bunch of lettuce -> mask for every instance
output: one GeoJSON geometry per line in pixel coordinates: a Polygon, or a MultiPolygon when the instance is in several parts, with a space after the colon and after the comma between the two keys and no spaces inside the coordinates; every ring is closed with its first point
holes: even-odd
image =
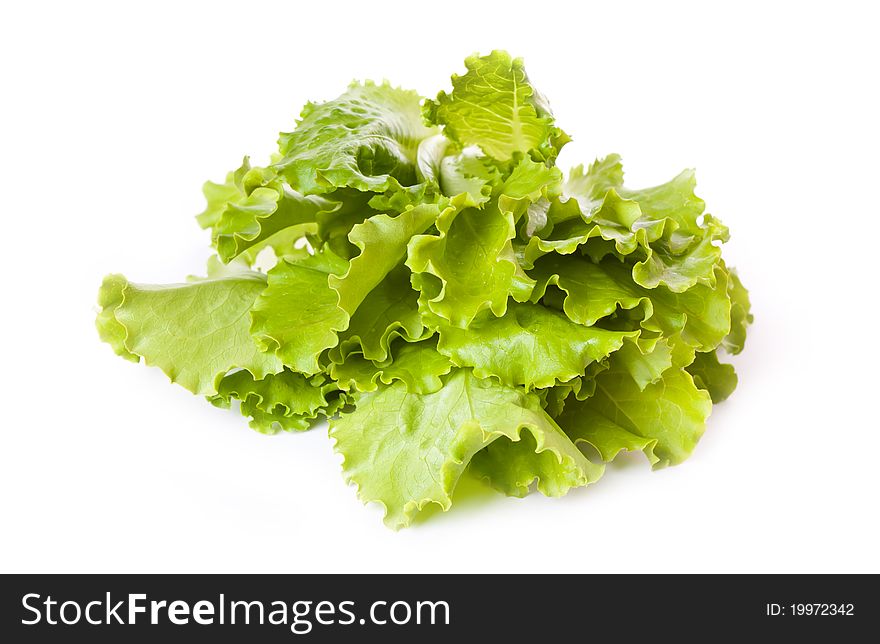
{"type": "Polygon", "coordinates": [[[355,482],[361,499],[383,504],[388,526],[403,527],[429,502],[448,510],[455,485],[466,471],[509,495],[524,496],[535,481],[539,492],[554,497],[596,481],[621,451],[642,451],[654,468],[679,463],[691,455],[713,406],[731,393],[737,382],[733,367],[718,361],[717,351],[740,352],[750,320],[748,293],[720,253],[729,231],[694,194],[694,172],[686,170],[667,183],[647,189],[625,188],[619,156],[610,155],[564,177],[554,161],[569,137],[556,125],[546,101],[529,82],[521,61],[497,51],[466,60],[467,71],[433,101],[386,84],[353,84],[337,100],[306,105],[294,130],[280,135],[278,151],[267,167],[251,167],[247,160],[221,184],[206,183],[207,209],[197,217],[216,250],[205,277],[163,286],[136,284],[119,275],[107,276],[100,290],[99,333],[121,357],[159,367],[176,383],[224,408],[237,400],[253,428],[264,433],[305,430],[326,416],[347,480],[355,482]]]}

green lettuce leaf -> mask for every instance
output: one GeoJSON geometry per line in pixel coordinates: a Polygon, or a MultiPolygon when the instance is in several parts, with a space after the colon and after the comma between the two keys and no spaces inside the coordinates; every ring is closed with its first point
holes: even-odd
{"type": "Polygon", "coordinates": [[[524,153],[541,146],[553,135],[552,120],[543,100],[530,84],[521,59],[512,59],[506,52],[494,51],[486,57],[472,56],[465,60],[467,72],[464,76],[452,75],[453,90],[450,95],[440,91],[435,101],[427,101],[424,109],[429,122],[445,126],[445,135],[463,145],[478,145],[487,155],[504,162],[517,152],[524,153]]]}
{"type": "Polygon", "coordinates": [[[548,218],[553,224],[553,228],[542,236],[531,236],[524,251],[524,266],[531,267],[538,258],[549,253],[570,254],[593,238],[599,238],[612,243],[619,256],[631,254],[640,246],[645,247],[663,233],[663,224],[637,227],[641,212],[637,203],[620,197],[614,189],[610,189],[603,199],[592,204],[591,209],[584,215],[575,201],[552,202],[548,209],[548,218]]]}
{"type": "Polygon", "coordinates": [[[571,170],[568,179],[563,186],[563,195],[568,199],[575,199],[579,204],[582,212],[590,212],[595,206],[602,201],[609,190],[622,188],[624,174],[620,156],[616,154],[611,154],[601,159],[596,159],[585,172],[583,165],[579,165],[571,170]]]}
{"type": "Polygon", "coordinates": [[[424,140],[420,145],[418,153],[418,166],[420,175],[427,183],[439,186],[443,195],[450,197],[466,194],[470,197],[469,205],[477,207],[489,199],[493,186],[500,177],[500,171],[493,162],[475,147],[470,147],[460,151],[446,136],[439,134],[424,140]]]}
{"type": "Polygon", "coordinates": [[[490,309],[499,317],[506,311],[509,296],[521,302],[528,299],[533,282],[522,270],[514,253],[511,239],[516,235],[512,213],[502,213],[493,201],[482,209],[452,207],[443,211],[435,222],[439,235],[417,235],[410,240],[406,264],[414,273],[412,284],[421,292],[420,305],[423,310],[430,312],[459,327],[466,327],[481,310],[490,309]]]}
{"type": "Polygon", "coordinates": [[[474,374],[481,378],[495,377],[503,384],[524,386],[526,390],[547,387],[583,375],[588,364],[603,359],[623,345],[625,337],[634,337],[636,333],[617,332],[576,324],[562,314],[539,305],[526,303],[511,305],[502,317],[495,317],[487,312],[477,317],[466,330],[446,324],[440,326],[439,350],[460,367],[473,367],[474,374]]]}
{"type": "Polygon", "coordinates": [[[339,334],[339,345],[330,352],[332,362],[342,363],[349,353],[361,353],[365,359],[382,363],[388,358],[390,343],[398,336],[409,342],[420,340],[431,332],[425,327],[418,305],[418,292],[410,287],[410,271],[402,264],[393,269],[379,284],[368,293],[351,318],[347,329],[339,334]]]}
{"type": "MultiPolygon", "coordinates": [[[[413,236],[423,232],[432,225],[442,210],[438,204],[425,204],[408,209],[398,216],[376,215],[353,227],[348,238],[361,252],[351,260],[347,271],[342,275],[330,275],[329,285],[338,295],[338,306],[349,316],[353,315],[363,300],[405,257],[408,243],[413,236]]],[[[445,210],[453,211],[451,206],[445,210]]]]}
{"type": "Polygon", "coordinates": [[[686,367],[694,361],[696,353],[695,348],[682,340],[681,335],[677,334],[666,337],[647,337],[643,334],[636,340],[624,346],[614,357],[615,362],[630,373],[636,383],[642,391],[648,384],[653,384],[658,381],[664,372],[671,367],[686,367]]]}
{"type": "Polygon", "coordinates": [[[595,379],[597,375],[609,369],[610,365],[608,360],[590,363],[587,367],[584,376],[577,377],[549,388],[536,390],[537,395],[541,396],[542,404],[547,412],[555,419],[562,413],[566,401],[570,396],[579,401],[583,401],[595,394],[595,379]]]}
{"type": "Polygon", "coordinates": [[[252,310],[252,332],[262,349],[276,352],[283,362],[301,373],[314,374],[320,370],[318,359],[324,350],[335,347],[339,341],[338,332],[346,330],[352,316],[366,297],[404,257],[407,243],[414,233],[422,231],[432,224],[440,207],[431,203],[410,209],[395,217],[376,215],[353,227],[349,239],[361,252],[348,263],[327,248],[317,254],[303,258],[286,257],[268,272],[268,286],[252,310]]]}
{"type": "Polygon", "coordinates": [[[209,397],[210,402],[219,407],[228,407],[233,399],[241,401],[241,414],[251,417],[250,426],[261,433],[273,434],[279,431],[303,431],[308,429],[319,414],[332,415],[344,399],[334,393],[338,391],[336,385],[321,376],[309,378],[286,369],[280,373],[268,375],[257,381],[248,371],[240,370],[226,375],[220,382],[217,395],[209,397]]]}
{"type": "Polygon", "coordinates": [[[720,267],[715,268],[715,286],[697,285],[683,293],[675,293],[663,287],[647,289],[633,283],[629,266],[615,260],[606,260],[597,264],[584,257],[564,257],[553,254],[541,258],[529,273],[537,282],[531,298],[537,302],[544,294],[549,285],[556,285],[564,292],[563,311],[575,322],[589,326],[621,309],[629,310],[641,307],[641,328],[671,336],[680,332],[683,340],[700,351],[713,350],[730,331],[731,302],[727,292],[727,273],[720,267]]]}
{"type": "Polygon", "coordinates": [[[280,191],[272,188],[258,188],[239,203],[230,203],[213,228],[214,242],[220,257],[226,263],[248,251],[252,257],[268,244],[281,253],[291,250],[296,239],[318,232],[318,219],[321,215],[335,213],[342,204],[315,195],[305,196],[285,186],[280,191]]]}
{"type": "Polygon", "coordinates": [[[702,231],[698,223],[698,218],[705,210],[705,202],[695,195],[696,178],[694,170],[685,170],[668,182],[654,187],[634,190],[621,187],[619,191],[622,197],[637,202],[643,214],[652,220],[670,219],[676,223],[680,234],[699,236],[702,231]]]}
{"type": "Polygon", "coordinates": [[[547,202],[559,193],[563,174],[558,169],[541,162],[536,162],[525,156],[513,168],[510,174],[500,186],[498,202],[500,210],[513,214],[514,220],[518,220],[527,210],[528,206],[542,199],[547,202]]]}
{"type": "MultiPolygon", "coordinates": [[[[283,361],[297,371],[307,374],[317,373],[320,369],[318,358],[324,350],[336,347],[340,339],[339,332],[348,329],[351,319],[366,298],[403,259],[410,237],[430,226],[440,210],[437,204],[424,204],[407,210],[395,217],[376,215],[353,227],[347,238],[361,252],[348,263],[327,247],[317,254],[302,257],[288,256],[269,271],[269,286],[257,302],[251,314],[253,321],[252,332],[263,350],[276,352],[283,361]]],[[[359,319],[354,333],[349,338],[370,335],[375,341],[369,352],[379,351],[388,340],[387,334],[398,328],[412,329],[414,335],[420,333],[421,319],[393,320],[383,330],[375,327],[376,315],[388,315],[388,309],[381,310],[374,299],[366,314],[359,319]]]]}
{"type": "Polygon", "coordinates": [[[714,238],[707,236],[679,256],[659,249],[648,248],[646,259],[635,264],[632,270],[634,282],[646,288],[655,288],[662,285],[677,293],[683,293],[696,284],[714,285],[715,274],[714,269],[721,257],[721,249],[712,243],[714,238]]]}
{"type": "Polygon", "coordinates": [[[731,326],[730,333],[722,340],[722,346],[729,354],[737,354],[741,352],[745,344],[747,328],[753,321],[753,316],[751,312],[751,305],[748,292],[744,287],[737,274],[733,269],[729,269],[728,293],[731,300],[731,326]]]}
{"type": "Polygon", "coordinates": [[[220,381],[227,372],[236,368],[245,369],[258,379],[280,371],[283,365],[276,356],[260,352],[250,335],[248,313],[254,302],[266,287],[265,277],[250,272],[228,277],[203,280],[191,283],[158,286],[131,283],[120,274],[106,277],[99,293],[99,303],[102,308],[97,321],[100,336],[120,355],[135,362],[142,358],[146,364],[159,367],[170,379],[196,394],[214,395],[220,381]]]}
{"type": "Polygon", "coordinates": [[[644,390],[647,386],[656,382],[661,378],[663,373],[673,365],[673,345],[665,338],[653,343],[650,347],[641,346],[639,342],[626,342],[615,355],[615,360],[620,367],[628,372],[640,390],[644,390]]]}
{"type": "MultiPolygon", "coordinates": [[[[398,528],[408,525],[415,514],[429,503],[436,503],[444,510],[450,509],[452,491],[474,454],[500,437],[518,441],[524,428],[533,435],[538,452],[550,451],[566,471],[582,485],[595,480],[601,475],[602,469],[570,451],[563,451],[559,428],[541,408],[538,399],[513,388],[476,378],[465,369],[453,373],[440,390],[429,394],[410,393],[402,382],[357,396],[355,411],[331,422],[330,436],[335,440],[335,449],[343,456],[345,480],[356,483],[360,498],[365,502],[375,501],[385,507],[385,522],[389,527],[398,528]]],[[[503,479],[516,485],[524,477],[516,475],[503,479]]],[[[548,491],[557,489],[548,484],[548,491]]]]}
{"type": "Polygon", "coordinates": [[[438,352],[436,348],[436,341],[428,340],[416,343],[398,342],[389,360],[384,365],[367,359],[361,354],[349,354],[341,364],[331,364],[330,373],[343,389],[348,390],[354,389],[361,392],[376,391],[380,382],[389,385],[398,380],[405,384],[408,391],[424,394],[435,392],[442,387],[443,382],[441,377],[449,373],[453,366],[447,357],[438,352]]]}
{"type": "Polygon", "coordinates": [[[341,187],[350,187],[362,191],[379,192],[417,183],[417,154],[420,141],[436,134],[436,130],[425,126],[421,118],[420,98],[416,93],[395,88],[386,83],[379,85],[370,82],[363,84],[354,83],[339,98],[320,104],[310,103],[305,107],[295,130],[281,135],[279,141],[281,159],[273,166],[294,189],[304,194],[324,194],[341,187]]]}
{"type": "Polygon", "coordinates": [[[484,157],[468,150],[455,155],[446,156],[441,160],[439,170],[439,183],[443,194],[449,197],[453,197],[464,194],[468,195],[471,201],[470,205],[478,207],[490,199],[493,185],[499,180],[500,174],[497,168],[484,157]]]}
{"type": "Polygon", "coordinates": [[[299,372],[311,375],[321,371],[317,358],[325,350],[335,346],[338,341],[337,332],[346,328],[349,316],[337,306],[338,294],[329,286],[330,275],[343,275],[348,269],[348,262],[326,249],[314,255],[282,258],[268,274],[268,285],[255,302],[251,311],[251,333],[261,349],[277,356],[286,365],[299,372]]]}
{"type": "Polygon", "coordinates": [[[344,188],[336,191],[326,198],[341,205],[337,209],[329,211],[320,210],[315,215],[317,227],[317,232],[306,236],[313,249],[318,250],[328,249],[341,258],[350,259],[358,254],[359,250],[348,238],[355,225],[362,223],[372,216],[379,213],[370,206],[371,199],[376,196],[351,189],[344,188]]]}
{"type": "Polygon", "coordinates": [[[720,260],[721,250],[713,241],[727,241],[728,231],[717,219],[707,215],[703,224],[698,223],[705,203],[694,194],[695,179],[693,171],[685,171],[669,182],[655,187],[639,190],[624,189],[622,167],[618,155],[611,155],[605,159],[595,162],[585,173],[582,167],[575,168],[562,188],[562,199],[551,207],[548,216],[553,228],[538,237],[531,238],[524,254],[525,266],[530,266],[538,257],[550,252],[571,253],[581,246],[597,261],[613,250],[600,244],[602,240],[614,243],[613,251],[620,257],[637,251],[644,257],[633,266],[633,281],[646,288],[665,286],[674,292],[682,293],[697,283],[714,286],[714,267],[720,260]]]}
{"type": "Polygon", "coordinates": [[[724,401],[732,394],[738,383],[738,378],[732,365],[719,362],[716,351],[697,353],[692,364],[687,366],[687,370],[692,376],[697,387],[704,389],[710,394],[712,402],[716,404],[724,401]]]}
{"type": "Polygon", "coordinates": [[[196,216],[197,221],[202,228],[209,228],[214,226],[220,219],[228,204],[233,203],[238,203],[248,197],[243,184],[244,177],[251,168],[249,158],[245,156],[240,167],[234,171],[228,173],[223,183],[217,183],[210,181],[205,182],[202,189],[207,203],[204,211],[196,216]]]}
{"type": "Polygon", "coordinates": [[[654,467],[678,464],[690,455],[704,431],[706,421],[711,411],[711,401],[708,393],[696,387],[690,374],[682,368],[667,369],[660,379],[642,389],[626,370],[616,366],[596,376],[596,392],[585,401],[568,400],[563,411],[556,420],[574,442],[585,442],[595,448],[605,462],[611,461],[622,451],[643,451],[654,467]]]}
{"type": "Polygon", "coordinates": [[[536,483],[537,490],[547,497],[557,497],[565,495],[570,489],[583,486],[598,480],[603,472],[602,467],[591,463],[565,433],[561,431],[549,417],[544,417],[542,431],[521,432],[518,440],[514,441],[504,435],[474,454],[469,465],[469,473],[489,482],[492,486],[508,496],[523,497],[529,493],[531,484],[536,483]]]}

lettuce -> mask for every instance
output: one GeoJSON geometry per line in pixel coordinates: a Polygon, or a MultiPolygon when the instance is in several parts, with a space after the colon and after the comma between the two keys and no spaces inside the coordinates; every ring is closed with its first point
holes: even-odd
{"type": "Polygon", "coordinates": [[[466,74],[452,77],[452,89],[429,101],[388,84],[354,83],[338,99],[306,106],[294,130],[281,136],[271,164],[257,168],[247,159],[221,183],[205,183],[206,209],[196,217],[215,249],[205,277],[167,286],[133,284],[120,275],[107,276],[99,292],[98,332],[119,356],[159,367],[175,382],[222,408],[236,404],[258,432],[303,431],[327,417],[335,449],[344,457],[344,475],[364,501],[382,504],[389,527],[405,527],[429,503],[448,509],[461,476],[476,476],[507,495],[523,496],[533,488],[551,497],[594,482],[621,452],[642,452],[653,467],[678,464],[691,454],[704,431],[713,405],[729,397],[738,383],[733,367],[719,358],[742,351],[752,316],[748,294],[736,272],[724,263],[721,249],[730,233],[695,193],[695,174],[687,169],[665,184],[640,190],[624,185],[621,158],[613,153],[563,175],[555,160],[569,137],[557,126],[546,101],[531,83],[520,60],[499,51],[466,59],[466,74]]]}

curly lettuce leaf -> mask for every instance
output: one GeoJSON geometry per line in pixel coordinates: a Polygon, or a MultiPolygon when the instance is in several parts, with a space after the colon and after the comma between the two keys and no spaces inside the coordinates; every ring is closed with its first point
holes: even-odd
{"type": "Polygon", "coordinates": [[[239,203],[229,203],[213,228],[214,243],[221,260],[228,262],[247,252],[251,257],[270,244],[281,254],[293,248],[293,244],[298,238],[318,232],[318,220],[323,216],[335,214],[341,208],[341,203],[313,195],[305,196],[285,186],[277,190],[272,188],[258,188],[239,203]]]}
{"type": "Polygon", "coordinates": [[[548,200],[556,196],[559,192],[562,179],[562,175],[558,168],[524,157],[513,168],[510,174],[499,187],[499,208],[503,211],[513,214],[514,220],[518,220],[527,209],[529,205],[543,199],[548,200]]]}
{"type": "Polygon", "coordinates": [[[751,305],[748,293],[737,274],[731,267],[728,271],[729,276],[728,291],[731,301],[731,324],[730,333],[722,340],[722,346],[729,354],[738,354],[744,348],[748,326],[754,321],[751,312],[751,305]]]}
{"type": "MultiPolygon", "coordinates": [[[[395,529],[408,525],[416,513],[429,503],[436,503],[444,510],[450,509],[452,491],[474,454],[500,437],[518,442],[524,429],[535,438],[537,453],[552,452],[556,460],[569,474],[567,478],[581,485],[595,481],[603,470],[572,451],[564,451],[561,430],[542,409],[536,397],[491,381],[478,379],[466,370],[458,370],[450,376],[439,391],[428,394],[410,393],[404,383],[396,383],[356,397],[356,410],[331,423],[330,435],[335,441],[335,450],[343,456],[345,480],[357,484],[359,497],[365,502],[376,502],[385,507],[385,524],[395,529]]],[[[525,477],[514,476],[514,485],[525,477]]]]}
{"type": "Polygon", "coordinates": [[[564,409],[565,401],[572,392],[572,388],[583,380],[579,378],[575,378],[564,384],[535,391],[540,399],[543,407],[550,416],[555,419],[561,414],[564,409]]]}
{"type": "Polygon", "coordinates": [[[675,222],[680,234],[699,236],[702,232],[698,222],[699,216],[704,212],[705,202],[695,195],[696,178],[693,169],[683,171],[669,182],[648,188],[635,190],[621,187],[619,191],[622,197],[637,202],[646,217],[654,220],[669,219],[675,222]]]}
{"type": "MultiPolygon", "coordinates": [[[[413,236],[422,233],[430,227],[441,212],[439,204],[424,204],[407,209],[395,217],[382,214],[373,216],[352,228],[347,238],[361,251],[350,262],[347,271],[341,275],[330,275],[328,284],[338,295],[338,307],[349,316],[353,315],[364,299],[405,257],[408,243],[413,236]]],[[[452,210],[452,206],[445,209],[452,210]]]]}
{"type": "Polygon", "coordinates": [[[648,294],[631,283],[627,276],[625,267],[615,269],[613,260],[596,263],[584,257],[575,256],[565,257],[553,254],[541,258],[529,272],[537,281],[531,297],[532,301],[539,301],[545,294],[549,286],[557,286],[564,294],[562,309],[569,318],[580,325],[593,326],[599,320],[614,313],[618,308],[628,310],[641,306],[645,309],[644,318],[649,318],[654,311],[648,294]]]}
{"type": "Polygon", "coordinates": [[[524,266],[531,267],[537,259],[549,253],[572,254],[592,238],[599,238],[612,243],[619,256],[631,254],[639,247],[645,248],[663,233],[664,224],[640,226],[636,225],[641,216],[641,210],[636,202],[622,198],[611,188],[602,199],[594,203],[585,215],[575,201],[551,201],[548,211],[548,218],[553,228],[542,235],[531,237],[524,251],[524,266]]]}
{"type": "Polygon", "coordinates": [[[349,354],[341,364],[332,364],[330,368],[331,375],[343,389],[364,392],[375,391],[381,383],[389,385],[398,380],[405,384],[408,391],[423,394],[432,393],[440,389],[443,383],[442,377],[451,372],[453,366],[447,357],[437,351],[436,341],[428,340],[414,343],[398,342],[389,360],[382,364],[367,359],[361,354],[349,354]]]}
{"type": "Polygon", "coordinates": [[[697,353],[693,362],[685,368],[691,374],[697,387],[708,391],[714,404],[722,402],[732,394],[739,382],[733,366],[719,361],[716,351],[697,353]]]}
{"type": "Polygon", "coordinates": [[[346,261],[327,248],[316,254],[302,258],[286,257],[268,272],[268,286],[252,310],[252,332],[262,349],[276,352],[284,363],[305,374],[314,374],[320,370],[318,359],[323,351],[338,346],[339,332],[347,330],[351,318],[366,297],[403,258],[411,236],[430,227],[440,208],[432,203],[409,209],[396,217],[376,215],[353,227],[348,238],[361,252],[350,261],[346,261]]]}
{"type": "Polygon", "coordinates": [[[463,329],[481,310],[490,309],[499,317],[506,311],[509,296],[518,301],[527,301],[534,282],[522,270],[514,253],[511,240],[516,234],[512,214],[500,212],[495,201],[482,208],[448,208],[437,218],[436,225],[439,235],[420,235],[413,237],[409,244],[406,264],[414,273],[412,283],[420,292],[420,307],[463,329]]]}
{"type": "Polygon", "coordinates": [[[266,206],[262,202],[277,201],[283,188],[283,183],[272,168],[252,167],[248,157],[244,157],[241,166],[227,175],[224,183],[220,184],[209,181],[203,185],[203,193],[207,202],[205,210],[195,217],[201,228],[212,228],[212,244],[216,245],[217,237],[221,232],[232,234],[230,222],[241,218],[242,214],[234,214],[235,207],[241,207],[246,211],[251,210],[257,217],[266,206]],[[265,188],[271,192],[259,194],[253,201],[248,199],[254,192],[265,188]]]}
{"type": "Polygon", "coordinates": [[[531,484],[535,483],[538,491],[549,497],[564,496],[570,489],[586,485],[597,480],[603,472],[602,467],[591,463],[565,433],[559,430],[553,421],[548,417],[543,419],[546,426],[543,431],[520,432],[519,440],[512,440],[505,436],[500,437],[472,456],[469,468],[470,474],[485,480],[494,488],[509,496],[524,497],[529,493],[531,484]]]}
{"type": "Polygon", "coordinates": [[[220,382],[217,394],[208,399],[217,407],[229,407],[233,399],[241,401],[240,411],[243,415],[251,417],[250,426],[261,433],[273,434],[279,431],[303,431],[309,429],[319,414],[332,415],[342,401],[341,397],[331,395],[338,390],[334,383],[327,382],[323,376],[309,378],[286,369],[276,374],[270,374],[259,380],[255,379],[249,372],[242,370],[227,374],[220,382]]]}
{"type": "Polygon", "coordinates": [[[662,285],[677,293],[683,293],[696,284],[705,284],[710,286],[714,284],[714,268],[721,258],[721,248],[711,243],[715,240],[710,236],[706,236],[679,256],[667,251],[663,247],[647,248],[647,258],[635,264],[632,270],[634,282],[646,288],[652,289],[662,285]]]}
{"type": "Polygon", "coordinates": [[[536,390],[536,394],[541,396],[542,404],[547,412],[555,419],[562,413],[566,401],[570,397],[580,401],[586,400],[595,393],[595,377],[610,368],[609,360],[590,363],[587,367],[584,375],[545,389],[536,390]]]}
{"type": "Polygon", "coordinates": [[[120,274],[106,277],[99,293],[99,303],[102,307],[97,322],[99,334],[120,355],[136,362],[142,357],[146,364],[159,367],[171,380],[196,394],[211,395],[216,393],[219,382],[228,371],[238,368],[246,370],[259,379],[282,370],[283,365],[276,356],[261,352],[250,335],[248,313],[255,301],[266,288],[265,278],[259,273],[248,272],[220,278],[202,280],[186,284],[160,285],[133,284],[120,274]]]}
{"type": "Polygon", "coordinates": [[[445,134],[463,146],[477,145],[488,155],[501,161],[507,161],[516,153],[526,153],[545,144],[553,134],[553,121],[542,98],[530,84],[521,59],[513,59],[504,51],[494,51],[485,57],[471,56],[465,62],[467,73],[463,76],[453,75],[451,95],[441,91],[434,101],[426,101],[425,112],[429,122],[445,126],[445,134]]]}
{"type": "Polygon", "coordinates": [[[262,350],[277,355],[284,364],[303,374],[317,374],[321,369],[317,359],[321,353],[337,344],[337,332],[346,328],[349,316],[337,306],[338,295],[329,285],[329,276],[344,274],[348,269],[348,262],[327,249],[321,252],[303,257],[284,257],[268,273],[268,285],[256,301],[251,312],[251,333],[262,350]]]}
{"type": "Polygon", "coordinates": [[[595,378],[595,393],[584,401],[568,399],[563,410],[556,420],[574,442],[584,442],[594,447],[604,461],[610,462],[622,451],[643,451],[654,468],[681,463],[690,455],[703,433],[712,405],[709,394],[696,386],[690,374],[682,368],[673,368],[665,371],[660,379],[642,389],[626,370],[615,366],[595,378]]]}
{"type": "Polygon", "coordinates": [[[648,385],[656,383],[662,376],[664,372],[674,366],[681,367],[689,365],[694,361],[695,351],[693,347],[681,341],[679,335],[666,338],[662,337],[649,340],[640,339],[625,344],[614,356],[615,363],[622,369],[627,371],[636,383],[640,390],[644,390],[648,385]]]}
{"type": "Polygon", "coordinates": [[[471,205],[478,207],[489,200],[494,185],[499,181],[500,175],[498,169],[483,156],[475,154],[470,150],[465,150],[459,154],[446,156],[441,160],[439,170],[439,184],[443,194],[449,197],[465,194],[471,198],[471,205]]]}
{"type": "MultiPolygon", "coordinates": [[[[268,274],[270,284],[255,305],[251,315],[253,322],[252,331],[259,345],[266,351],[274,351],[288,365],[300,373],[313,374],[320,370],[318,359],[322,352],[337,346],[340,340],[339,333],[348,329],[352,318],[367,297],[403,259],[409,238],[431,226],[440,208],[437,204],[424,204],[407,210],[395,217],[376,215],[353,227],[347,238],[361,252],[350,261],[346,261],[327,247],[314,255],[284,257],[268,274]]],[[[355,330],[347,339],[368,337],[374,340],[369,353],[381,351],[383,342],[387,345],[388,335],[396,329],[412,330],[412,335],[420,334],[421,319],[410,316],[403,320],[390,320],[383,330],[376,327],[376,316],[388,318],[389,308],[382,309],[384,290],[370,304],[366,313],[357,320],[355,330]]],[[[397,299],[396,304],[405,306],[405,300],[397,299]]]]}
{"type": "Polygon", "coordinates": [[[524,386],[526,390],[547,387],[583,375],[588,364],[603,359],[623,346],[625,337],[634,337],[636,333],[610,331],[595,327],[587,327],[572,322],[564,315],[537,304],[510,304],[506,314],[499,318],[487,313],[478,316],[466,329],[444,324],[439,327],[440,338],[438,349],[460,367],[472,367],[475,375],[481,378],[497,378],[501,383],[513,386],[524,386]]]}
{"type": "Polygon", "coordinates": [[[629,310],[641,308],[641,328],[670,336],[680,332],[683,340],[701,352],[714,349],[730,331],[731,305],[727,290],[727,273],[720,267],[715,267],[715,283],[713,287],[697,285],[683,293],[675,293],[663,287],[648,289],[633,283],[629,266],[615,260],[606,260],[596,264],[587,258],[552,254],[541,258],[529,273],[537,280],[531,299],[537,302],[545,293],[549,285],[557,285],[565,294],[562,307],[567,316],[577,323],[592,326],[599,320],[615,313],[618,309],[629,310]]]}
{"type": "Polygon", "coordinates": [[[664,339],[655,343],[649,348],[641,347],[637,342],[629,342],[624,344],[617,353],[615,357],[618,364],[629,373],[641,391],[647,386],[658,381],[666,370],[672,367],[673,361],[671,344],[664,339]]]}
{"type": "Polygon", "coordinates": [[[423,139],[419,144],[416,156],[417,174],[422,181],[428,183],[439,184],[440,168],[442,160],[450,155],[450,149],[455,147],[449,139],[443,133],[438,133],[423,139]]]}
{"type": "Polygon", "coordinates": [[[497,166],[475,146],[459,150],[443,133],[424,140],[420,145],[418,153],[418,166],[421,177],[428,183],[436,184],[444,195],[450,198],[465,194],[470,197],[469,205],[477,207],[490,199],[493,185],[499,180],[501,174],[497,166]]]}
{"type": "Polygon", "coordinates": [[[596,159],[585,172],[583,165],[577,166],[570,171],[569,176],[562,188],[562,193],[566,199],[575,199],[580,205],[582,212],[588,212],[603,199],[609,190],[622,188],[624,174],[620,156],[616,154],[611,154],[601,159],[596,159]]]}
{"type": "Polygon", "coordinates": [[[319,104],[309,103],[304,109],[296,128],[291,132],[281,134],[279,141],[281,159],[273,166],[294,189],[304,194],[324,194],[341,187],[349,187],[366,192],[380,192],[417,183],[417,155],[420,142],[436,133],[435,129],[425,126],[421,117],[420,98],[417,93],[392,87],[388,83],[376,84],[368,82],[363,84],[353,83],[341,97],[319,104]]]}
{"type": "Polygon", "coordinates": [[[205,210],[196,216],[198,224],[203,228],[213,227],[220,219],[228,204],[241,202],[247,195],[243,183],[244,177],[251,168],[249,158],[245,156],[240,167],[228,173],[223,183],[208,181],[203,184],[202,191],[207,203],[205,210]]]}
{"type": "Polygon", "coordinates": [[[682,293],[697,284],[714,285],[714,267],[720,263],[721,255],[721,246],[715,242],[725,243],[729,238],[729,231],[719,220],[709,215],[704,215],[705,222],[697,227],[697,232],[684,234],[674,220],[665,219],[661,237],[651,244],[644,246],[645,259],[635,264],[632,271],[634,282],[647,288],[655,288],[662,285],[677,293],[682,293]]]}
{"type": "Polygon", "coordinates": [[[327,196],[326,200],[340,204],[337,209],[327,211],[321,210],[315,214],[317,230],[307,235],[307,239],[311,247],[316,250],[328,249],[341,258],[350,259],[360,251],[348,238],[354,226],[362,223],[370,217],[379,213],[369,205],[373,195],[346,188],[342,188],[327,196]]]}
{"type": "Polygon", "coordinates": [[[703,224],[699,222],[705,203],[694,194],[695,179],[693,171],[687,170],[663,185],[639,190],[624,188],[622,167],[618,155],[611,155],[600,161],[596,161],[585,173],[582,167],[575,168],[562,187],[562,199],[551,206],[547,216],[552,226],[544,233],[530,239],[524,254],[526,267],[548,252],[571,253],[580,247],[596,261],[613,252],[619,257],[637,252],[642,256],[632,267],[633,281],[646,288],[666,287],[678,294],[699,283],[712,286],[714,282],[714,266],[720,261],[721,249],[714,242],[727,240],[728,229],[712,216],[705,215],[703,224]],[[602,244],[602,240],[614,243],[614,249],[602,244]]]}
{"type": "Polygon", "coordinates": [[[390,343],[398,336],[411,343],[421,339],[431,332],[425,327],[418,305],[418,292],[412,289],[410,283],[410,271],[402,264],[390,271],[386,277],[368,293],[350,319],[347,329],[339,334],[339,345],[330,352],[332,362],[342,363],[349,353],[361,353],[366,360],[383,363],[388,358],[390,343]]]}

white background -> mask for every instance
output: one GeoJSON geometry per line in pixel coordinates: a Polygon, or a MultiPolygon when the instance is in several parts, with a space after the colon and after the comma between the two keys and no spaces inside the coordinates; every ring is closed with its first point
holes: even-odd
{"type": "Polygon", "coordinates": [[[2,229],[2,436],[0,440],[0,571],[880,571],[877,254],[880,166],[877,17],[869,3],[703,3],[441,2],[12,3],[0,20],[2,229]],[[122,361],[98,340],[93,324],[97,289],[105,272],[121,272],[139,282],[172,282],[202,270],[210,241],[191,216],[203,208],[200,186],[208,178],[219,180],[247,154],[264,163],[280,131],[289,129],[303,102],[336,97],[352,78],[386,78],[429,96],[446,87],[467,54],[496,47],[524,57],[532,80],[551,101],[560,125],[575,137],[560,161],[564,167],[612,152],[622,153],[630,186],[660,183],[687,166],[698,168],[699,193],[734,232],[725,254],[751,291],[756,319],[745,352],[736,360],[741,386],[711,417],[707,433],[691,460],[679,467],[652,473],[640,457],[611,467],[600,483],[556,501],[535,495],[522,501],[471,490],[449,512],[396,534],[382,526],[378,507],[363,507],[340,477],[340,464],[322,427],[306,434],[265,437],[249,430],[243,417],[213,407],[168,382],[160,371],[122,361]]]}

